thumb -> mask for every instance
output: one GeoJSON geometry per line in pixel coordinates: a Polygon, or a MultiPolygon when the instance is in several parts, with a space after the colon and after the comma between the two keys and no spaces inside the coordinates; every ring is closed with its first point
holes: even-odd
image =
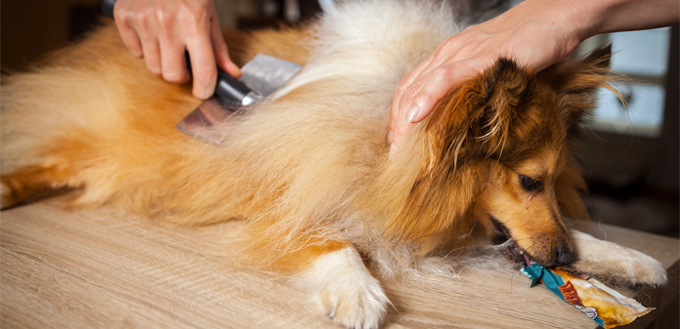
{"type": "Polygon", "coordinates": [[[242,76],[242,73],[238,66],[232,61],[228,53],[228,48],[223,38],[217,19],[213,19],[211,25],[211,42],[213,46],[214,54],[217,65],[223,70],[232,76],[238,78],[242,76]]]}

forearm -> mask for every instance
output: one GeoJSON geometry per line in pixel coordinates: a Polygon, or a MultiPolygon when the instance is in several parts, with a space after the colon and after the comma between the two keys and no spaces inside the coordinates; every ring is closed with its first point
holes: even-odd
{"type": "Polygon", "coordinates": [[[680,19],[680,3],[676,0],[610,0],[605,2],[605,7],[600,20],[601,22],[599,26],[595,26],[595,34],[599,33],[634,30],[646,29],[678,24],[680,19]]]}
{"type": "MultiPolygon", "coordinates": [[[[645,29],[672,25],[680,23],[680,2],[676,0],[556,0],[551,3],[552,7],[551,13],[557,17],[557,21],[564,26],[572,27],[571,34],[582,41],[596,34],[604,33],[645,29]]],[[[546,5],[545,0],[526,0],[527,4],[537,5],[537,1],[546,5]]]]}

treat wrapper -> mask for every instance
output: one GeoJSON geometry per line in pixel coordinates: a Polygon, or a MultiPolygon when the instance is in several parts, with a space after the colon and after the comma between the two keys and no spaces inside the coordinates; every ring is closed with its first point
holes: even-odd
{"type": "Polygon", "coordinates": [[[654,309],[645,307],[635,300],[624,296],[593,278],[585,276],[575,276],[559,268],[546,268],[536,263],[525,267],[520,270],[532,280],[532,287],[541,282],[551,291],[560,298],[571,304],[592,319],[602,327],[607,329],[622,325],[629,324],[637,318],[650,312],[654,309]]]}

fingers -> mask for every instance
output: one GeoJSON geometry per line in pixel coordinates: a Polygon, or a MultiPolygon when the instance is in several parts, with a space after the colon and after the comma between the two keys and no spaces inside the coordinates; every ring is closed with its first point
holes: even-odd
{"type": "Polygon", "coordinates": [[[221,30],[219,24],[216,19],[211,21],[211,31],[210,35],[215,58],[218,66],[226,72],[234,77],[239,78],[243,75],[239,67],[233,62],[229,56],[227,46],[222,35],[221,30]]]}
{"type": "Polygon", "coordinates": [[[441,65],[429,71],[425,70],[409,84],[408,80],[403,83],[394,101],[390,119],[390,133],[388,133],[388,142],[394,145],[393,151],[399,151],[402,147],[403,141],[414,129],[417,123],[421,121],[429,115],[440,100],[445,97],[447,93],[466,78],[467,74],[467,63],[457,63],[441,65]]]}
{"type": "Polygon", "coordinates": [[[133,13],[131,9],[125,6],[128,2],[121,0],[119,4],[114,7],[114,21],[121,36],[121,38],[125,45],[133,55],[138,58],[142,58],[143,54],[141,42],[137,33],[133,26],[133,13]]]}
{"type": "Polygon", "coordinates": [[[438,66],[429,71],[413,82],[409,88],[413,90],[405,94],[400,101],[400,108],[406,109],[404,118],[405,122],[413,124],[420,122],[428,115],[429,115],[439,101],[445,97],[447,93],[453,89],[466,78],[474,76],[476,72],[470,65],[470,61],[466,60],[450,63],[446,63],[438,66]]]}
{"type": "Polygon", "coordinates": [[[409,133],[415,125],[415,123],[409,122],[407,114],[410,104],[405,106],[409,99],[413,99],[415,95],[420,89],[419,85],[415,84],[416,80],[420,78],[424,71],[429,71],[428,68],[431,64],[434,56],[430,55],[416,66],[409,74],[401,80],[397,87],[390,114],[388,136],[388,143],[392,145],[392,152],[395,152],[400,144],[401,138],[409,133]]]}
{"type": "Polygon", "coordinates": [[[402,148],[403,141],[414,129],[417,123],[421,121],[430,114],[436,104],[468,74],[465,70],[468,66],[463,62],[457,61],[455,56],[459,54],[459,47],[454,36],[441,43],[437,49],[411,71],[398,85],[390,115],[388,141],[392,146],[392,153],[402,148]]]}
{"type": "Polygon", "coordinates": [[[472,31],[473,27],[443,41],[432,53],[400,82],[396,92],[390,115],[388,138],[393,153],[399,151],[407,138],[413,131],[417,124],[427,117],[432,111],[438,102],[463,81],[474,76],[493,63],[497,56],[494,49],[485,48],[486,41],[477,39],[484,34],[472,31]]]}
{"type": "Polygon", "coordinates": [[[398,85],[390,114],[388,138],[393,153],[401,149],[403,139],[411,133],[418,122],[422,121],[432,110],[436,103],[444,96],[457,80],[448,73],[451,67],[444,69],[440,66],[450,59],[449,56],[456,53],[456,49],[447,45],[456,44],[453,36],[443,42],[424,60],[415,67],[398,85]],[[448,47],[448,51],[444,52],[445,47],[448,47]]]}
{"type": "Polygon", "coordinates": [[[118,0],[114,9],[114,18],[124,43],[133,55],[144,59],[148,68],[152,73],[161,75],[167,82],[184,83],[190,78],[184,54],[186,49],[190,55],[193,77],[193,87],[192,92],[196,97],[204,99],[212,96],[215,86],[218,66],[233,76],[241,77],[240,69],[230,59],[221,32],[213,4],[211,0],[184,1],[180,0],[118,0]]]}
{"type": "Polygon", "coordinates": [[[242,73],[236,64],[233,63],[228,54],[228,50],[223,38],[219,24],[211,3],[208,12],[204,13],[203,19],[196,19],[193,21],[194,29],[187,39],[192,41],[187,46],[190,55],[194,81],[193,88],[193,92],[194,96],[204,99],[209,97],[213,94],[217,77],[217,65],[229,74],[235,77],[241,77],[242,73]]]}
{"type": "Polygon", "coordinates": [[[205,99],[211,96],[214,90],[217,74],[216,62],[210,38],[206,35],[202,35],[203,31],[209,31],[209,26],[194,26],[193,32],[190,36],[190,41],[187,45],[187,49],[190,55],[193,78],[193,87],[192,91],[194,96],[198,98],[205,99]]]}
{"type": "Polygon", "coordinates": [[[135,57],[144,58],[148,69],[155,74],[161,74],[160,46],[158,40],[158,26],[153,18],[154,12],[147,7],[141,6],[138,2],[129,0],[119,0],[114,7],[114,20],[125,45],[135,57]]]}
{"type": "Polygon", "coordinates": [[[143,59],[144,57],[148,70],[155,74],[162,74],[160,47],[157,35],[152,34],[150,30],[140,30],[138,33],[141,42],[143,55],[143,59]]]}
{"type": "Polygon", "coordinates": [[[190,76],[188,70],[184,53],[185,49],[185,46],[176,42],[173,42],[171,37],[165,34],[160,40],[161,47],[160,56],[163,80],[173,83],[183,83],[189,80],[190,76]]]}

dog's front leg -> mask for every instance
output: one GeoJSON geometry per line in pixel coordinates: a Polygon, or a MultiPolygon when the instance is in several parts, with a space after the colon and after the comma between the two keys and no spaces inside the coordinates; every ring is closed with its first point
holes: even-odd
{"type": "Polygon", "coordinates": [[[384,292],[378,280],[372,276],[364,264],[359,254],[355,248],[348,244],[342,248],[322,253],[311,259],[311,264],[300,271],[297,281],[302,288],[311,292],[321,305],[328,316],[335,322],[348,328],[378,328],[384,318],[387,306],[390,302],[384,292]]]}
{"type": "Polygon", "coordinates": [[[667,274],[662,264],[656,260],[638,251],[621,246],[611,242],[600,240],[590,235],[572,229],[571,233],[576,247],[578,260],[570,266],[580,272],[586,273],[602,280],[627,285],[645,284],[652,285],[664,285],[667,281],[667,274]]]}

